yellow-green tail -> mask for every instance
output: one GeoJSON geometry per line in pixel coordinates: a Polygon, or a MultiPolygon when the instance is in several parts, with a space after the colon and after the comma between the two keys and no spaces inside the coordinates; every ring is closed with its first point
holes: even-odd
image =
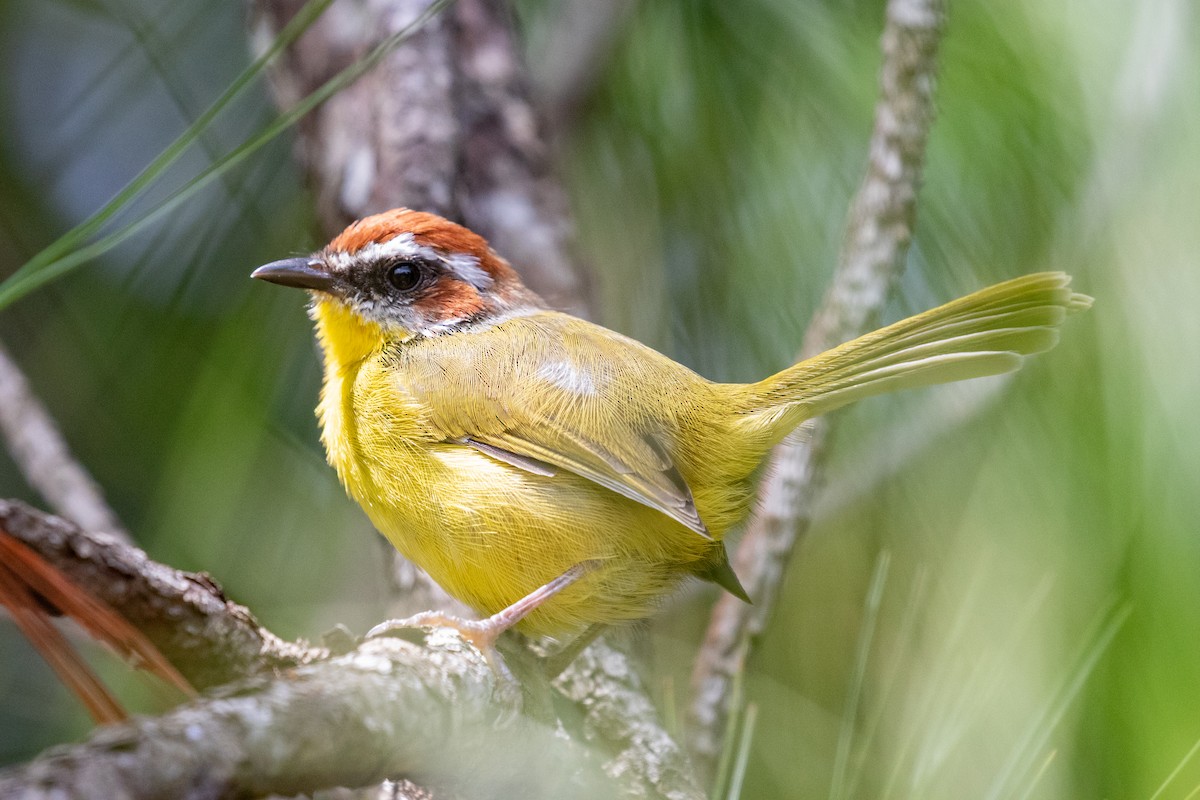
{"type": "Polygon", "coordinates": [[[1058,342],[1058,328],[1068,315],[1091,307],[1091,297],[1070,291],[1070,277],[1061,271],[1027,275],[995,285],[862,336],[745,388],[742,425],[774,431],[779,439],[801,422],[866,397],[890,391],[1005,373],[1019,368],[1025,356],[1049,350],[1058,342]]]}

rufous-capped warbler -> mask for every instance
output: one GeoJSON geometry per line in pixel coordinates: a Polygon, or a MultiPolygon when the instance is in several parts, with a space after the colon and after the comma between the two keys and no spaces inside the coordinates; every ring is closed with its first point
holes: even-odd
{"type": "Polygon", "coordinates": [[[493,617],[474,623],[429,613],[398,624],[451,624],[485,649],[510,625],[534,635],[566,636],[600,624],[641,618],[686,577],[707,578],[746,600],[721,539],[749,510],[754,474],[770,448],[805,420],[872,394],[1012,371],[1029,355],[1051,348],[1066,314],[1089,307],[1091,299],[1071,291],[1065,273],[1040,273],[1009,280],[873,332],[751,385],[714,383],[634,340],[579,318],[549,310],[481,236],[433,214],[397,209],[359,220],[311,257],[281,260],[258,268],[252,277],[312,291],[312,314],[324,356],[324,384],[318,411],[326,453],[348,491],[387,538],[455,597],[493,617]]]}

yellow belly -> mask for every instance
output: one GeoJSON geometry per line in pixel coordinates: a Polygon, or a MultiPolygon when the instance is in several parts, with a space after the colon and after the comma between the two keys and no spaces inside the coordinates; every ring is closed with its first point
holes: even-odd
{"type": "Polygon", "coordinates": [[[608,623],[643,618],[652,612],[657,601],[710,555],[714,544],[660,513],[567,472],[547,478],[517,469],[461,444],[392,449],[390,463],[367,465],[375,492],[364,482],[350,488],[377,528],[406,556],[427,571],[449,593],[487,615],[498,611],[582,562],[598,562],[598,568],[529,615],[519,627],[531,635],[561,635],[575,632],[592,623],[608,623]]]}

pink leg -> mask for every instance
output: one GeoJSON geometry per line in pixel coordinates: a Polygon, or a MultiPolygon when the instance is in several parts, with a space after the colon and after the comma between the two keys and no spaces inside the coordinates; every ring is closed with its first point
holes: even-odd
{"type": "Polygon", "coordinates": [[[483,620],[467,620],[437,611],[426,611],[401,620],[389,620],[373,627],[367,634],[367,638],[374,638],[390,634],[398,630],[426,627],[447,627],[458,631],[462,638],[476,647],[494,667],[499,663],[495,649],[495,642],[501,634],[518,623],[531,612],[596,567],[598,562],[583,562],[572,567],[558,577],[493,615],[483,620]]]}

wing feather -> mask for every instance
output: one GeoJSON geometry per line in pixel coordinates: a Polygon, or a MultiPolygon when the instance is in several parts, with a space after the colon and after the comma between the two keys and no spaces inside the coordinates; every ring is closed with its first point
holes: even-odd
{"type": "MultiPolygon", "coordinates": [[[[564,315],[546,313],[505,323],[540,326],[537,335],[526,336],[524,349],[513,351],[510,338],[490,337],[495,328],[475,334],[477,341],[471,348],[454,348],[434,338],[415,349],[407,347],[404,391],[429,411],[429,421],[446,442],[472,447],[504,463],[544,477],[554,477],[560,469],[578,475],[623,496],[663,512],[706,539],[711,537],[697,510],[690,488],[671,452],[672,399],[647,395],[646,386],[659,385],[646,375],[648,353],[663,357],[621,336],[622,347],[604,346],[570,347],[570,338],[616,335],[564,315]]],[[[677,401],[688,393],[667,387],[677,401]]]]}

